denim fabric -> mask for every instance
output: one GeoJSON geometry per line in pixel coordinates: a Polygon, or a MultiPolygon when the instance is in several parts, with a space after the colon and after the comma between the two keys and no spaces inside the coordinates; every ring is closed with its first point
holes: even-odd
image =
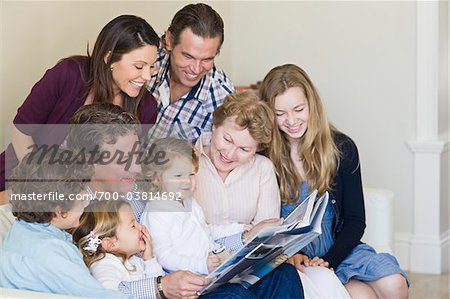
{"type": "Polygon", "coordinates": [[[249,288],[255,295],[258,298],[274,298],[278,299],[291,298],[304,298],[304,294],[302,285],[299,276],[295,267],[286,263],[279,266],[253,286],[249,288]]]}
{"type": "MultiPolygon", "coordinates": [[[[386,253],[377,253],[369,244],[358,244],[350,253],[339,265],[334,271],[343,284],[347,283],[350,279],[354,279],[362,281],[374,281],[386,276],[394,274],[401,274],[405,279],[408,285],[410,283],[404,271],[400,267],[397,260],[393,255],[386,253]]],[[[311,258],[316,256],[321,257],[326,254],[334,243],[332,227],[334,218],[334,211],[333,206],[330,201],[326,208],[321,227],[322,233],[308,245],[300,251],[311,258]]],[[[282,209],[282,217],[288,216],[308,195],[308,189],[306,183],[302,183],[302,189],[301,196],[299,200],[296,204],[286,205],[282,209]]]]}
{"type": "Polygon", "coordinates": [[[291,298],[300,299],[304,298],[302,285],[296,268],[289,264],[282,264],[260,280],[258,283],[252,286],[248,290],[239,284],[226,284],[218,288],[212,292],[201,296],[202,299],[216,299],[261,298],[286,299],[291,298]]]}

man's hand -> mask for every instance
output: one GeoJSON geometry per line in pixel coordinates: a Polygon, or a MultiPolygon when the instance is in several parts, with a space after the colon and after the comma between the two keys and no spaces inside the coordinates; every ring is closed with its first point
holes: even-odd
{"type": "Polygon", "coordinates": [[[211,281],[204,276],[198,275],[188,271],[177,271],[166,275],[161,278],[161,283],[164,294],[167,298],[188,298],[190,299],[198,297],[197,292],[199,291],[211,281]]]}

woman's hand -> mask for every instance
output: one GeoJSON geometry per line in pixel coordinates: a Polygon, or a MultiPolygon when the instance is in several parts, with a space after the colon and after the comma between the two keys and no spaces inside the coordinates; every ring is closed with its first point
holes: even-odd
{"type": "Polygon", "coordinates": [[[296,269],[304,273],[305,271],[304,266],[310,266],[306,264],[309,263],[309,259],[308,256],[301,254],[298,253],[296,254],[287,260],[287,264],[288,263],[296,267],[296,269]]]}
{"type": "Polygon", "coordinates": [[[219,266],[221,262],[220,257],[213,253],[209,253],[208,257],[207,258],[207,268],[209,273],[210,273],[219,266]]]}
{"type": "MultiPolygon", "coordinates": [[[[305,263],[306,266],[319,266],[329,268],[329,264],[329,263],[321,258],[316,256],[316,257],[313,258],[309,260],[307,264],[305,263]]],[[[332,271],[333,269],[330,268],[332,271]]]]}
{"type": "Polygon", "coordinates": [[[283,220],[282,218],[270,218],[272,219],[268,219],[261,221],[257,224],[252,227],[249,231],[245,231],[243,235],[245,240],[247,241],[251,239],[260,232],[263,228],[273,226],[277,226],[282,224],[283,220]]]}
{"type": "Polygon", "coordinates": [[[141,255],[144,260],[149,260],[153,258],[152,247],[152,240],[148,230],[146,226],[144,225],[142,225],[142,229],[141,231],[143,235],[144,236],[142,236],[146,246],[145,247],[144,251],[141,252],[141,255]]]}
{"type": "MultiPolygon", "coordinates": [[[[311,259],[308,258],[308,256],[301,254],[298,253],[293,256],[287,260],[287,263],[291,264],[296,267],[299,271],[304,272],[306,272],[305,271],[304,267],[308,267],[313,266],[311,267],[317,266],[329,268],[329,263],[323,259],[317,256],[311,259]]],[[[332,267],[329,269],[333,271],[332,267]]]]}

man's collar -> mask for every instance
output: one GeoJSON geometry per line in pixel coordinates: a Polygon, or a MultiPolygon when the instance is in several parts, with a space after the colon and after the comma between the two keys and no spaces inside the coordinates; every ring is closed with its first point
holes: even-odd
{"type": "MultiPolygon", "coordinates": [[[[187,94],[188,95],[183,95],[180,99],[190,100],[195,99],[203,103],[207,103],[207,97],[200,97],[202,90],[207,90],[210,88],[212,75],[217,71],[216,65],[214,64],[211,70],[205,74],[202,78],[187,94]]],[[[170,51],[167,50],[160,45],[159,51],[159,55],[157,61],[157,66],[159,66],[159,69],[156,80],[157,84],[160,85],[163,80],[167,80],[170,89],[170,51]]]]}

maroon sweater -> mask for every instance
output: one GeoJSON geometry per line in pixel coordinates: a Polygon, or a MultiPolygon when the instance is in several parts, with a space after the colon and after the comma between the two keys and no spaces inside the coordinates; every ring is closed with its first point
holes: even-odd
{"type": "MultiPolygon", "coordinates": [[[[82,70],[87,72],[88,66],[88,61],[87,57],[81,57],[76,59],[67,58],[60,61],[52,68],[46,71],[44,75],[33,87],[30,93],[18,110],[13,122],[16,127],[22,132],[27,135],[32,136],[34,141],[38,146],[44,144],[60,144],[65,140],[65,135],[61,134],[61,130],[60,126],[42,126],[42,124],[67,124],[72,115],[84,104],[88,93],[80,71],[82,70]]],[[[10,176],[11,170],[16,166],[18,162],[11,144],[0,156],[0,190],[5,190],[5,178],[10,176]]],[[[157,103],[153,96],[147,91],[144,97],[141,101],[139,118],[142,124],[154,124],[157,116],[157,103]]]]}

